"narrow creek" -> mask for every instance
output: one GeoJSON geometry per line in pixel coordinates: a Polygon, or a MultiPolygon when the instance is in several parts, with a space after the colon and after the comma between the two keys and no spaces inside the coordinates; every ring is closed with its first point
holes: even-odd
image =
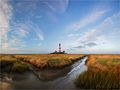
{"type": "Polygon", "coordinates": [[[63,69],[55,70],[40,70],[42,71],[37,70],[37,74],[39,75],[39,79],[35,74],[32,73],[34,72],[29,72],[22,74],[12,74],[8,77],[10,77],[9,81],[2,81],[1,79],[0,85],[5,84],[7,88],[7,90],[9,89],[12,90],[22,90],[20,89],[24,90],[29,89],[33,90],[37,89],[41,90],[46,89],[74,89],[74,90],[78,88],[74,85],[74,81],[77,76],[83,72],[87,70],[87,65],[86,67],[85,63],[88,57],[84,57],[84,58],[76,62],[72,65],[64,68],[63,69]]]}

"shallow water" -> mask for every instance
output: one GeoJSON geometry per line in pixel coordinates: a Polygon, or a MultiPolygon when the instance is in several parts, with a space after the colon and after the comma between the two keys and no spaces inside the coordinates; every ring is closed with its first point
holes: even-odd
{"type": "Polygon", "coordinates": [[[86,59],[87,61],[87,57],[86,57],[81,60],[77,62],[70,66],[66,67],[62,69],[54,70],[43,70],[41,71],[37,70],[37,74],[39,76],[36,76],[36,75],[32,73],[34,72],[29,72],[22,74],[16,74],[6,75],[8,80],[4,81],[1,80],[1,83],[7,83],[8,88],[4,86],[5,88],[13,90],[22,90],[20,89],[24,90],[28,89],[33,90],[37,89],[41,90],[46,89],[77,89],[77,87],[75,87],[74,82],[75,78],[81,73],[87,70],[87,66],[85,64],[86,59]]]}

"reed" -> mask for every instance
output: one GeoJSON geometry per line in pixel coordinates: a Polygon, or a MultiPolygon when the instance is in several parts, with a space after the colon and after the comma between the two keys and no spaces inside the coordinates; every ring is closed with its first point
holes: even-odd
{"type": "Polygon", "coordinates": [[[77,86],[83,89],[119,89],[120,87],[120,72],[112,72],[112,70],[110,71],[102,71],[96,70],[94,69],[93,71],[93,69],[89,67],[88,71],[85,72],[78,76],[76,80],[75,81],[76,86],[77,86]]]}
{"type": "Polygon", "coordinates": [[[87,89],[119,89],[120,87],[120,55],[89,55],[88,62],[87,61],[88,69],[88,70],[77,77],[75,81],[76,86],[80,87],[78,88],[87,89]]]}

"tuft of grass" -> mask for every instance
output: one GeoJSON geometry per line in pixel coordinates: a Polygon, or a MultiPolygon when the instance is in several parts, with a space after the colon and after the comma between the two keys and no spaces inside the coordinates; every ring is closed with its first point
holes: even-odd
{"type": "Polygon", "coordinates": [[[104,71],[98,70],[94,68],[92,69],[90,66],[88,70],[88,71],[85,72],[78,76],[75,81],[76,86],[80,87],[78,88],[87,89],[119,89],[120,87],[120,72],[116,71],[118,72],[113,72],[112,70],[110,71],[104,71]]]}
{"type": "Polygon", "coordinates": [[[29,65],[23,62],[17,61],[13,64],[12,68],[12,72],[22,73],[28,71],[29,69],[29,65]]]}
{"type": "Polygon", "coordinates": [[[54,67],[59,65],[60,63],[60,58],[57,57],[53,58],[54,57],[50,58],[47,60],[47,66],[50,67],[54,67]]]}
{"type": "Polygon", "coordinates": [[[29,68],[28,64],[25,63],[21,61],[18,61],[18,58],[15,57],[15,55],[0,55],[0,66],[1,72],[9,72],[7,73],[12,72],[17,72],[22,73],[29,70],[29,68]]]}
{"type": "Polygon", "coordinates": [[[120,58],[115,58],[111,61],[114,62],[120,62],[120,58]]]}
{"type": "Polygon", "coordinates": [[[72,61],[67,59],[67,58],[56,57],[52,57],[47,60],[47,65],[50,67],[60,67],[64,66],[69,65],[73,62],[72,61]]]}

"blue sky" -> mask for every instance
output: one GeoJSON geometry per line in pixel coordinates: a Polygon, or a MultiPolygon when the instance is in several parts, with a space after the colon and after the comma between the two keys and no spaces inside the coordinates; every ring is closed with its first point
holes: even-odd
{"type": "Polygon", "coordinates": [[[0,53],[48,53],[53,52],[53,51],[58,49],[58,44],[61,43],[62,45],[62,49],[69,53],[107,53],[120,54],[120,4],[120,0],[0,0],[0,49],[0,53]]]}

